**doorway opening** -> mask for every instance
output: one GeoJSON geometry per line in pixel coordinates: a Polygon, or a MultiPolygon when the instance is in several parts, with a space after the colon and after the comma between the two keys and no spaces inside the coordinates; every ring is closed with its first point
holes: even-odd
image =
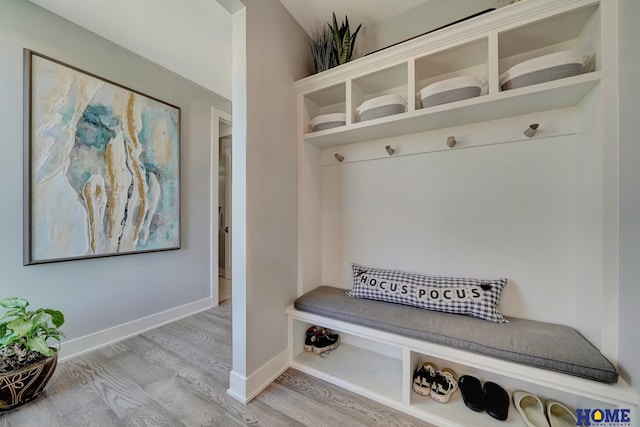
{"type": "Polygon", "coordinates": [[[218,301],[220,303],[231,298],[232,281],[231,244],[231,197],[232,171],[231,167],[232,153],[232,127],[230,121],[220,118],[219,123],[218,157],[219,161],[218,168],[218,260],[218,301]]]}

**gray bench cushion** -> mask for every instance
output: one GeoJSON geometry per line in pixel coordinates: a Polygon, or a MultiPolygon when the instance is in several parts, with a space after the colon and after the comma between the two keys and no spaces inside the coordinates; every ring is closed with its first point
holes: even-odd
{"type": "Polygon", "coordinates": [[[618,379],[618,373],[613,365],[590,343],[575,330],[567,326],[509,317],[509,323],[492,323],[462,315],[431,311],[387,302],[353,298],[346,295],[345,290],[327,286],[322,286],[294,300],[294,305],[296,309],[396,334],[510,361],[607,383],[615,383],[618,379]]]}

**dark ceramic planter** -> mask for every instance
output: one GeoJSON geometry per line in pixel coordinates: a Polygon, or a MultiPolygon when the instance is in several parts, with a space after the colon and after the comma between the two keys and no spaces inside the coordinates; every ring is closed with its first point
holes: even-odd
{"type": "Polygon", "coordinates": [[[36,399],[43,390],[56,369],[58,357],[57,351],[56,354],[41,361],[17,371],[0,374],[0,413],[18,408],[36,399]]]}

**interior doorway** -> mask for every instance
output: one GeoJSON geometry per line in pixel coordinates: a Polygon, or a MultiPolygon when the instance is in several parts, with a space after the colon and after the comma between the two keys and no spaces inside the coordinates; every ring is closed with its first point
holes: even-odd
{"type": "Polygon", "coordinates": [[[218,297],[219,303],[231,298],[232,275],[231,264],[231,235],[232,231],[231,216],[231,205],[232,171],[231,167],[232,155],[232,127],[230,121],[220,118],[219,123],[218,160],[219,158],[218,171],[218,269],[218,297]]]}

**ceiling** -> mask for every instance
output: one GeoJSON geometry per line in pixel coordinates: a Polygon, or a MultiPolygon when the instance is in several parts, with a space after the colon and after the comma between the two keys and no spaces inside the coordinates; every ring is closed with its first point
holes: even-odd
{"type": "Polygon", "coordinates": [[[380,22],[391,17],[395,16],[414,8],[431,0],[279,0],[307,33],[311,34],[318,22],[322,24],[332,19],[332,12],[335,12],[339,23],[343,20],[345,15],[348,16],[352,29],[361,23],[365,26],[380,22]]]}

